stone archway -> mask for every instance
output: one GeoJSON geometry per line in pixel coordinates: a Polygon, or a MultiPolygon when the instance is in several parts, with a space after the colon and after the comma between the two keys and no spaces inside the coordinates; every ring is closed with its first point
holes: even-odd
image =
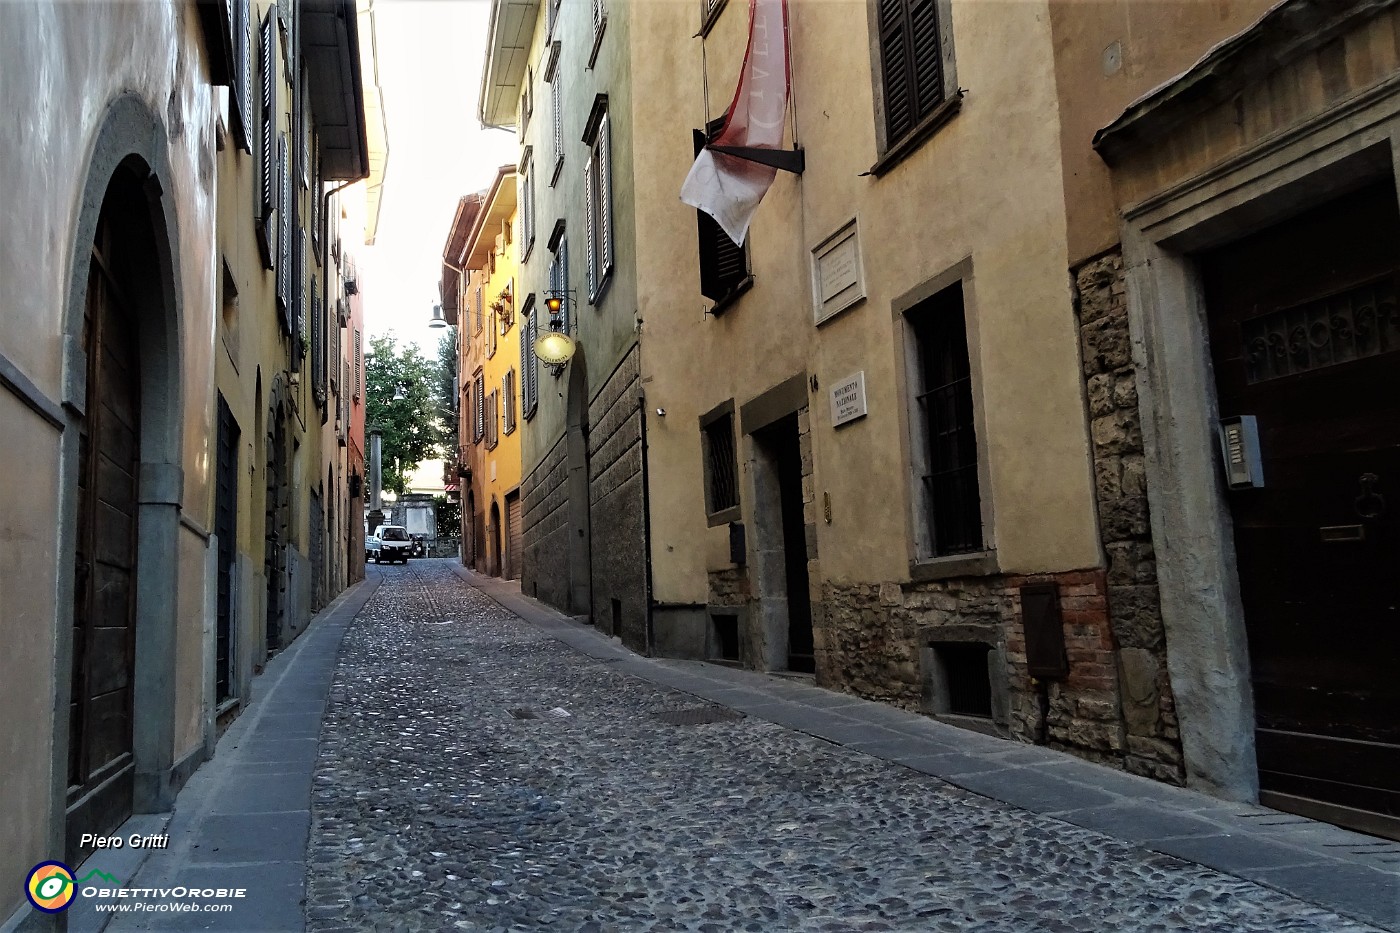
{"type": "Polygon", "coordinates": [[[110,106],[99,129],[81,198],[69,267],[69,292],[64,321],[68,370],[88,377],[68,384],[59,523],[60,565],[57,694],[74,700],[58,706],[54,734],[55,826],[70,862],[77,865],[90,851],[76,844],[81,834],[114,830],[131,813],[169,810],[179,779],[173,765],[180,502],[183,489],[181,316],[177,218],[164,196],[171,176],[160,118],[135,97],[122,97],[110,106]]]}

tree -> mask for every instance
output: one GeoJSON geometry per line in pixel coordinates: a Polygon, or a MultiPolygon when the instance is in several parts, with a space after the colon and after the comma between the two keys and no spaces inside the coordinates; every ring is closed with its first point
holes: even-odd
{"type": "Polygon", "coordinates": [[[401,348],[391,332],[384,336],[369,338],[372,357],[366,360],[366,430],[381,433],[383,488],[401,496],[406,490],[406,475],[417,467],[421,461],[444,455],[445,428],[438,401],[440,382],[437,363],[424,358],[417,345],[409,344],[401,348]],[[393,397],[400,386],[406,397],[395,402],[393,397]]]}
{"type": "Polygon", "coordinates": [[[457,375],[458,347],[456,330],[450,328],[439,338],[437,364],[438,377],[437,382],[438,399],[444,424],[443,445],[448,459],[455,459],[457,449],[460,445],[458,417],[459,405],[459,393],[457,375]]]}

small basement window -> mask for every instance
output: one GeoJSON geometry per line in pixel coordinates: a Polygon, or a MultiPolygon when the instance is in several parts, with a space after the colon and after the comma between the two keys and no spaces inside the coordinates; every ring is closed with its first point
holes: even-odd
{"type": "Polygon", "coordinates": [[[935,666],[934,675],[937,679],[935,713],[991,719],[993,714],[989,668],[990,645],[974,642],[932,643],[935,666]]]}
{"type": "Polygon", "coordinates": [[[713,648],[716,660],[732,661],[736,662],[740,660],[739,643],[738,618],[736,614],[716,614],[711,616],[713,628],[713,648]]]}

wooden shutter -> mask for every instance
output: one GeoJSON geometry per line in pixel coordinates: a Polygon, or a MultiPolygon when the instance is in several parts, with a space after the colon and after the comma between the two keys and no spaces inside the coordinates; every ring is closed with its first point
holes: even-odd
{"type": "Polygon", "coordinates": [[[234,100],[232,109],[237,116],[238,127],[235,135],[239,147],[246,153],[252,154],[251,87],[251,0],[234,0],[233,26],[234,30],[235,79],[232,86],[234,100]]]}
{"type": "Polygon", "coordinates": [[[269,11],[260,28],[261,131],[260,188],[261,199],[258,230],[260,247],[265,268],[273,268],[276,258],[274,209],[276,205],[276,144],[274,132],[275,118],[275,49],[273,13],[269,11]]]}
{"type": "Polygon", "coordinates": [[[932,112],[943,99],[942,74],[942,52],[935,0],[879,0],[879,25],[885,112],[888,144],[892,144],[913,129],[920,119],[932,112]]]}
{"type": "Polygon", "coordinates": [[[590,156],[585,168],[585,214],[587,265],[587,287],[590,301],[596,296],[598,276],[597,261],[597,227],[595,215],[597,169],[596,169],[595,151],[590,156]]]}
{"type": "Polygon", "coordinates": [[[562,99],[562,90],[560,86],[560,81],[556,80],[551,86],[553,150],[555,165],[561,162],[564,157],[562,115],[563,108],[562,99]]]}
{"type": "MultiPolygon", "coordinates": [[[[748,277],[747,245],[736,245],[715,219],[705,212],[697,209],[697,219],[701,292],[706,297],[718,302],[729,296],[737,286],[748,277]]],[[[697,157],[707,140],[705,131],[695,130],[692,136],[697,157]]]]}
{"type": "Polygon", "coordinates": [[[284,329],[290,334],[292,327],[290,297],[290,225],[288,213],[290,198],[287,184],[288,174],[286,164],[287,157],[285,136],[278,135],[276,166],[278,180],[278,193],[274,198],[278,210],[277,227],[276,295],[284,329]]]}
{"type": "Polygon", "coordinates": [[[611,139],[610,120],[605,114],[600,128],[598,140],[599,158],[598,172],[599,178],[599,242],[600,246],[599,273],[600,282],[611,271],[613,264],[613,240],[612,181],[610,147],[611,139]]]}
{"type": "Polygon", "coordinates": [[[357,402],[361,398],[362,382],[361,376],[362,344],[361,331],[355,328],[354,335],[354,397],[357,402]]]}

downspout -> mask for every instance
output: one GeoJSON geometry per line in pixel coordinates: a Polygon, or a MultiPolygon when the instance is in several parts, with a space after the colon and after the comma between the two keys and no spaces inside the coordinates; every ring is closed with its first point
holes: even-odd
{"type": "MultiPolygon", "coordinates": [[[[654,594],[650,500],[649,466],[647,422],[647,404],[644,390],[639,390],[638,403],[641,432],[641,468],[643,495],[643,524],[645,567],[645,596],[646,656],[655,656],[654,607],[654,594]]],[[[638,367],[641,374],[641,342],[639,334],[638,347],[638,367]]]]}

